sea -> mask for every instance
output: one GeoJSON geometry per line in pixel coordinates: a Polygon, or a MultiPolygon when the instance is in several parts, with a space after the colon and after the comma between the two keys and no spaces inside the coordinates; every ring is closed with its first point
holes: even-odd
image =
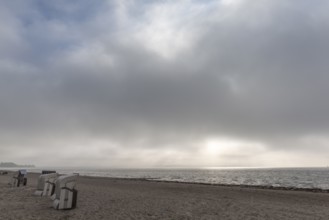
{"type": "MultiPolygon", "coordinates": [[[[329,167],[303,168],[216,168],[193,168],[195,169],[171,168],[145,169],[121,169],[117,168],[113,169],[101,168],[59,167],[36,167],[34,168],[26,168],[28,172],[40,172],[43,170],[55,170],[61,174],[78,173],[82,176],[110,177],[117,178],[142,179],[156,181],[164,181],[190,183],[199,183],[206,184],[256,186],[263,187],[274,187],[329,190],[329,167]]],[[[0,168],[0,169],[15,170],[20,168],[0,168]]]]}
{"type": "MultiPolygon", "coordinates": [[[[192,169],[172,168],[146,169],[122,169],[92,168],[44,167],[37,167],[35,168],[25,168],[30,172],[40,172],[43,170],[55,170],[61,174],[78,173],[82,176],[110,177],[115,178],[142,179],[156,181],[165,181],[191,183],[213,184],[226,185],[239,185],[248,186],[271,187],[295,188],[302,189],[316,189],[329,190],[329,167],[315,168],[196,168],[192,169]]],[[[16,170],[19,168],[10,168],[10,170],[16,170]]]]}

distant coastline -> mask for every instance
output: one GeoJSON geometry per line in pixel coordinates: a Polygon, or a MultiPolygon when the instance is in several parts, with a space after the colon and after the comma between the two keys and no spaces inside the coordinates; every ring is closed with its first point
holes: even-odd
{"type": "Polygon", "coordinates": [[[36,166],[31,164],[25,165],[21,165],[11,162],[0,162],[0,167],[4,168],[8,168],[21,167],[34,167],[36,166]]]}

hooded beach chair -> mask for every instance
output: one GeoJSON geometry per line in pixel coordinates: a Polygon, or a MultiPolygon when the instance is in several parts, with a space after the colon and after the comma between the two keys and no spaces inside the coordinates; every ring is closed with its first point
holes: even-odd
{"type": "Polygon", "coordinates": [[[24,169],[20,169],[22,170],[19,170],[13,174],[12,183],[11,182],[12,187],[19,187],[22,183],[25,186],[27,183],[27,171],[24,169]]]}
{"type": "Polygon", "coordinates": [[[52,170],[42,170],[41,174],[45,174],[56,173],[56,171],[52,170]]]}
{"type": "Polygon", "coordinates": [[[53,203],[53,207],[56,209],[72,209],[76,207],[77,197],[77,191],[75,188],[76,183],[78,176],[78,174],[69,174],[71,175],[66,175],[58,177],[55,184],[55,192],[52,196],[53,203]]]}
{"type": "Polygon", "coordinates": [[[40,196],[51,196],[54,191],[54,183],[58,176],[58,175],[54,170],[52,173],[48,172],[48,174],[43,174],[39,176],[38,180],[37,189],[34,194],[40,196]]]}

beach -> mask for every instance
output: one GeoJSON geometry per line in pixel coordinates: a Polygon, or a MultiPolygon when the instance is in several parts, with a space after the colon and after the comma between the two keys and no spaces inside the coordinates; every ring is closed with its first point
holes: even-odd
{"type": "Polygon", "coordinates": [[[329,219],[329,193],[283,190],[277,190],[231,186],[221,186],[198,184],[178,183],[149,181],[140,179],[122,179],[98,177],[79,176],[77,184],[78,195],[77,206],[74,210],[53,210],[51,198],[45,197],[40,197],[33,195],[39,174],[29,172],[27,186],[12,189],[8,184],[13,174],[0,175],[0,220],[16,220],[23,219],[27,220],[38,219],[42,220],[53,219],[65,220],[92,219],[189,219],[266,219],[329,219]]]}

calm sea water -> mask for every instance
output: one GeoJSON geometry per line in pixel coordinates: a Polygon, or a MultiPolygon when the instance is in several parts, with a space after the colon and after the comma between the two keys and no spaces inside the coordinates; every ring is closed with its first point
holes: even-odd
{"type": "Polygon", "coordinates": [[[75,172],[85,176],[115,177],[122,178],[139,178],[163,181],[173,181],[198,183],[219,184],[242,185],[264,186],[283,187],[288,187],[307,188],[311,189],[316,188],[325,189],[329,189],[329,168],[266,168],[254,169],[248,168],[239,168],[230,169],[226,168],[214,169],[106,169],[84,168],[58,168],[47,167],[43,168],[29,168],[28,172],[39,172],[44,169],[50,169],[55,170],[59,173],[64,174],[75,172]]]}

